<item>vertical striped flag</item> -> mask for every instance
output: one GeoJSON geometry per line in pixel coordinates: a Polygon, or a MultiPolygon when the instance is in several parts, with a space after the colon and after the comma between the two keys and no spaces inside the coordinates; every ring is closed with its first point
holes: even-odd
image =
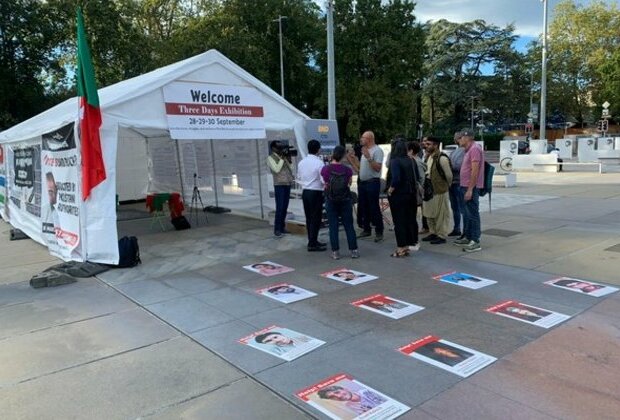
{"type": "Polygon", "coordinates": [[[90,52],[86,38],[82,13],[80,8],[77,9],[77,89],[79,104],[79,121],[82,167],[82,197],[84,201],[89,197],[92,189],[106,179],[106,173],[102,153],[99,129],[102,123],[101,113],[99,107],[99,101],[93,65],[90,52]]]}

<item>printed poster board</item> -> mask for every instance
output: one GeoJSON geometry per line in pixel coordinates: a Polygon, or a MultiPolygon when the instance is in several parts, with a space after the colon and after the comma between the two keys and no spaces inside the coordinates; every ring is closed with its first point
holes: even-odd
{"type": "Polygon", "coordinates": [[[297,392],[296,396],[303,401],[318,410],[332,419],[341,419],[350,420],[354,419],[375,420],[387,420],[394,419],[409,411],[409,407],[370,387],[354,379],[347,374],[341,373],[328,378],[297,392]]]}
{"type": "Polygon", "coordinates": [[[494,357],[432,335],[429,335],[399,348],[398,351],[406,355],[440,368],[462,377],[467,377],[498,360],[494,357]]]}

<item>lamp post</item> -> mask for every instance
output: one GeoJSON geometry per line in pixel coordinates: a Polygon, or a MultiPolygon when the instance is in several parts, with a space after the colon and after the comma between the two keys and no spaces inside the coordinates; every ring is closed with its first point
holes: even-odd
{"type": "Polygon", "coordinates": [[[542,51],[542,67],[541,90],[540,115],[540,128],[539,137],[541,140],[546,138],[546,98],[547,66],[547,27],[548,5],[548,0],[540,0],[543,4],[543,28],[542,51]]]}
{"type": "Polygon", "coordinates": [[[287,16],[278,15],[280,16],[272,22],[278,22],[279,26],[279,40],[280,62],[280,68],[281,88],[281,95],[284,99],[284,76],[283,53],[283,43],[282,24],[282,20],[287,18],[287,16]]]}
{"type": "Polygon", "coordinates": [[[336,105],[335,82],[334,44],[333,15],[334,4],[332,0],[327,1],[327,66],[328,88],[328,118],[331,120],[336,120],[336,105]]]}

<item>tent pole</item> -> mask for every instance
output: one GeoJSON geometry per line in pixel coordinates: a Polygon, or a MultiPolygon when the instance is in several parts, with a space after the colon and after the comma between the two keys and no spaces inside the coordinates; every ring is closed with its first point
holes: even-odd
{"type": "Polygon", "coordinates": [[[213,143],[213,139],[210,140],[210,145],[212,157],[213,167],[213,179],[215,198],[215,207],[219,207],[218,195],[217,190],[217,186],[216,169],[215,162],[216,162],[213,143]]]}
{"type": "Polygon", "coordinates": [[[175,146],[177,160],[177,164],[179,169],[179,173],[181,192],[181,196],[184,202],[185,202],[186,198],[185,197],[184,184],[183,169],[181,165],[180,151],[178,141],[173,139],[175,146]]]}
{"type": "Polygon", "coordinates": [[[261,220],[265,220],[264,213],[264,207],[263,202],[262,187],[261,166],[260,154],[259,143],[259,139],[256,139],[257,167],[258,178],[259,186],[260,208],[261,208],[261,220]]]}

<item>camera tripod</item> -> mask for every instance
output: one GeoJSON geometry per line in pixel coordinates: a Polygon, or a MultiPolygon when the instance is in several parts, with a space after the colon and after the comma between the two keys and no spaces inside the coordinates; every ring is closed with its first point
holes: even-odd
{"type": "Polygon", "coordinates": [[[191,200],[190,209],[190,221],[193,221],[194,218],[197,226],[199,221],[198,213],[199,209],[204,213],[205,217],[205,222],[208,223],[208,218],[205,211],[205,207],[203,203],[199,189],[197,185],[197,178],[198,178],[196,173],[194,173],[193,176],[194,179],[192,196],[191,200]],[[198,205],[200,202],[200,208],[198,205]]]}

